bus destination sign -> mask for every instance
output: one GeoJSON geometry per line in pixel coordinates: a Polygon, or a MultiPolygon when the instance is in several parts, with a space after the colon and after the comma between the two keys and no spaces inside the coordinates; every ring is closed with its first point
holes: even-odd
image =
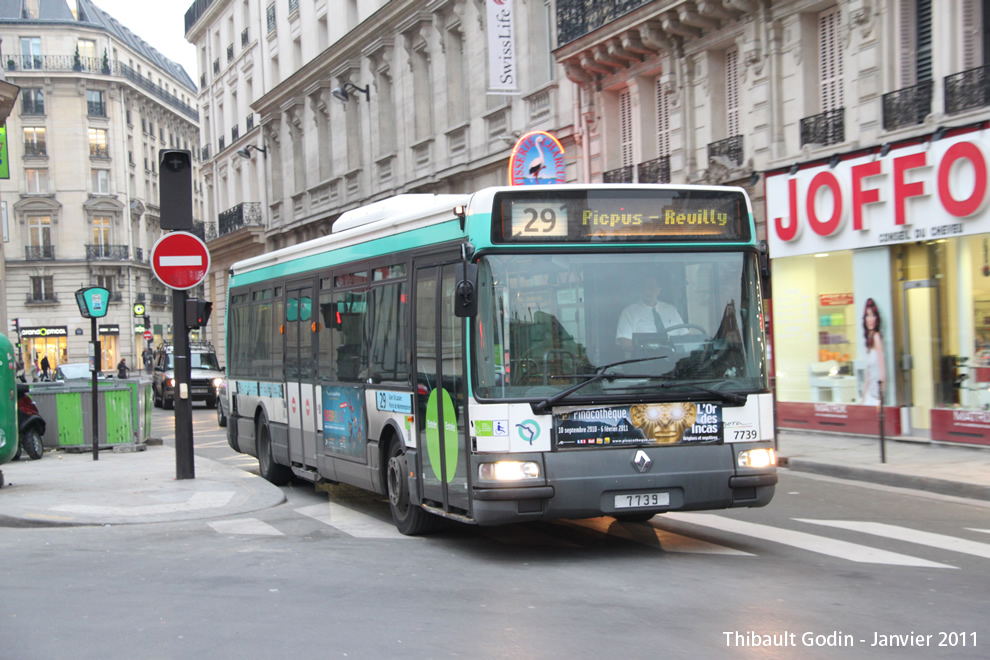
{"type": "Polygon", "coordinates": [[[625,189],[612,191],[595,190],[576,192],[501,193],[496,199],[493,221],[493,241],[501,243],[612,242],[727,241],[749,240],[748,211],[743,194],[734,191],[692,190],[625,189]]]}

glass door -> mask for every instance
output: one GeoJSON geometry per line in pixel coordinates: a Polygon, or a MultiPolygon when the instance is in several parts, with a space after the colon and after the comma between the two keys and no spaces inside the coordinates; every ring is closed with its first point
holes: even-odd
{"type": "MultiPolygon", "coordinates": [[[[904,356],[903,363],[905,371],[906,402],[911,412],[911,428],[930,431],[931,423],[931,408],[947,404],[946,384],[943,375],[943,342],[941,332],[941,307],[939,280],[934,279],[903,281],[903,317],[904,356]]],[[[950,378],[947,386],[951,390],[952,383],[950,378]]]]}
{"type": "Polygon", "coordinates": [[[289,424],[288,435],[290,461],[294,463],[312,467],[316,467],[316,424],[315,373],[316,357],[313,346],[312,286],[308,285],[302,286],[288,285],[286,312],[285,338],[286,352],[285,358],[289,424]]]}

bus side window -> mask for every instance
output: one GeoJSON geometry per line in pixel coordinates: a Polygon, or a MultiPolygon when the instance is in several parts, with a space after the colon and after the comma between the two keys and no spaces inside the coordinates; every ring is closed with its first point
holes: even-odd
{"type": "Polygon", "coordinates": [[[356,291],[336,292],[334,296],[341,323],[340,332],[331,332],[333,365],[336,380],[347,382],[359,382],[363,373],[367,373],[368,347],[366,322],[368,291],[356,291]]]}

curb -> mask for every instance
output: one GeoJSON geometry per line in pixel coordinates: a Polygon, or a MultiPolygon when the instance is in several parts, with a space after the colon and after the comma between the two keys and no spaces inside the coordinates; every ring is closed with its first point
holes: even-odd
{"type": "Polygon", "coordinates": [[[936,478],[902,474],[867,468],[829,464],[811,460],[779,457],[778,466],[800,472],[807,472],[847,479],[875,483],[884,485],[924,491],[964,498],[990,501],[990,486],[959,482],[936,478]]]}

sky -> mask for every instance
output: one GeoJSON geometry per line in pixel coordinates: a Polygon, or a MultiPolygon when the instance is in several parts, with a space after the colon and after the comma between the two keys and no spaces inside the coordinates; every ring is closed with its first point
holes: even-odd
{"type": "Polygon", "coordinates": [[[169,59],[183,65],[191,80],[198,81],[194,46],[184,39],[184,15],[194,0],[94,0],[95,4],[113,17],[169,59]]]}

